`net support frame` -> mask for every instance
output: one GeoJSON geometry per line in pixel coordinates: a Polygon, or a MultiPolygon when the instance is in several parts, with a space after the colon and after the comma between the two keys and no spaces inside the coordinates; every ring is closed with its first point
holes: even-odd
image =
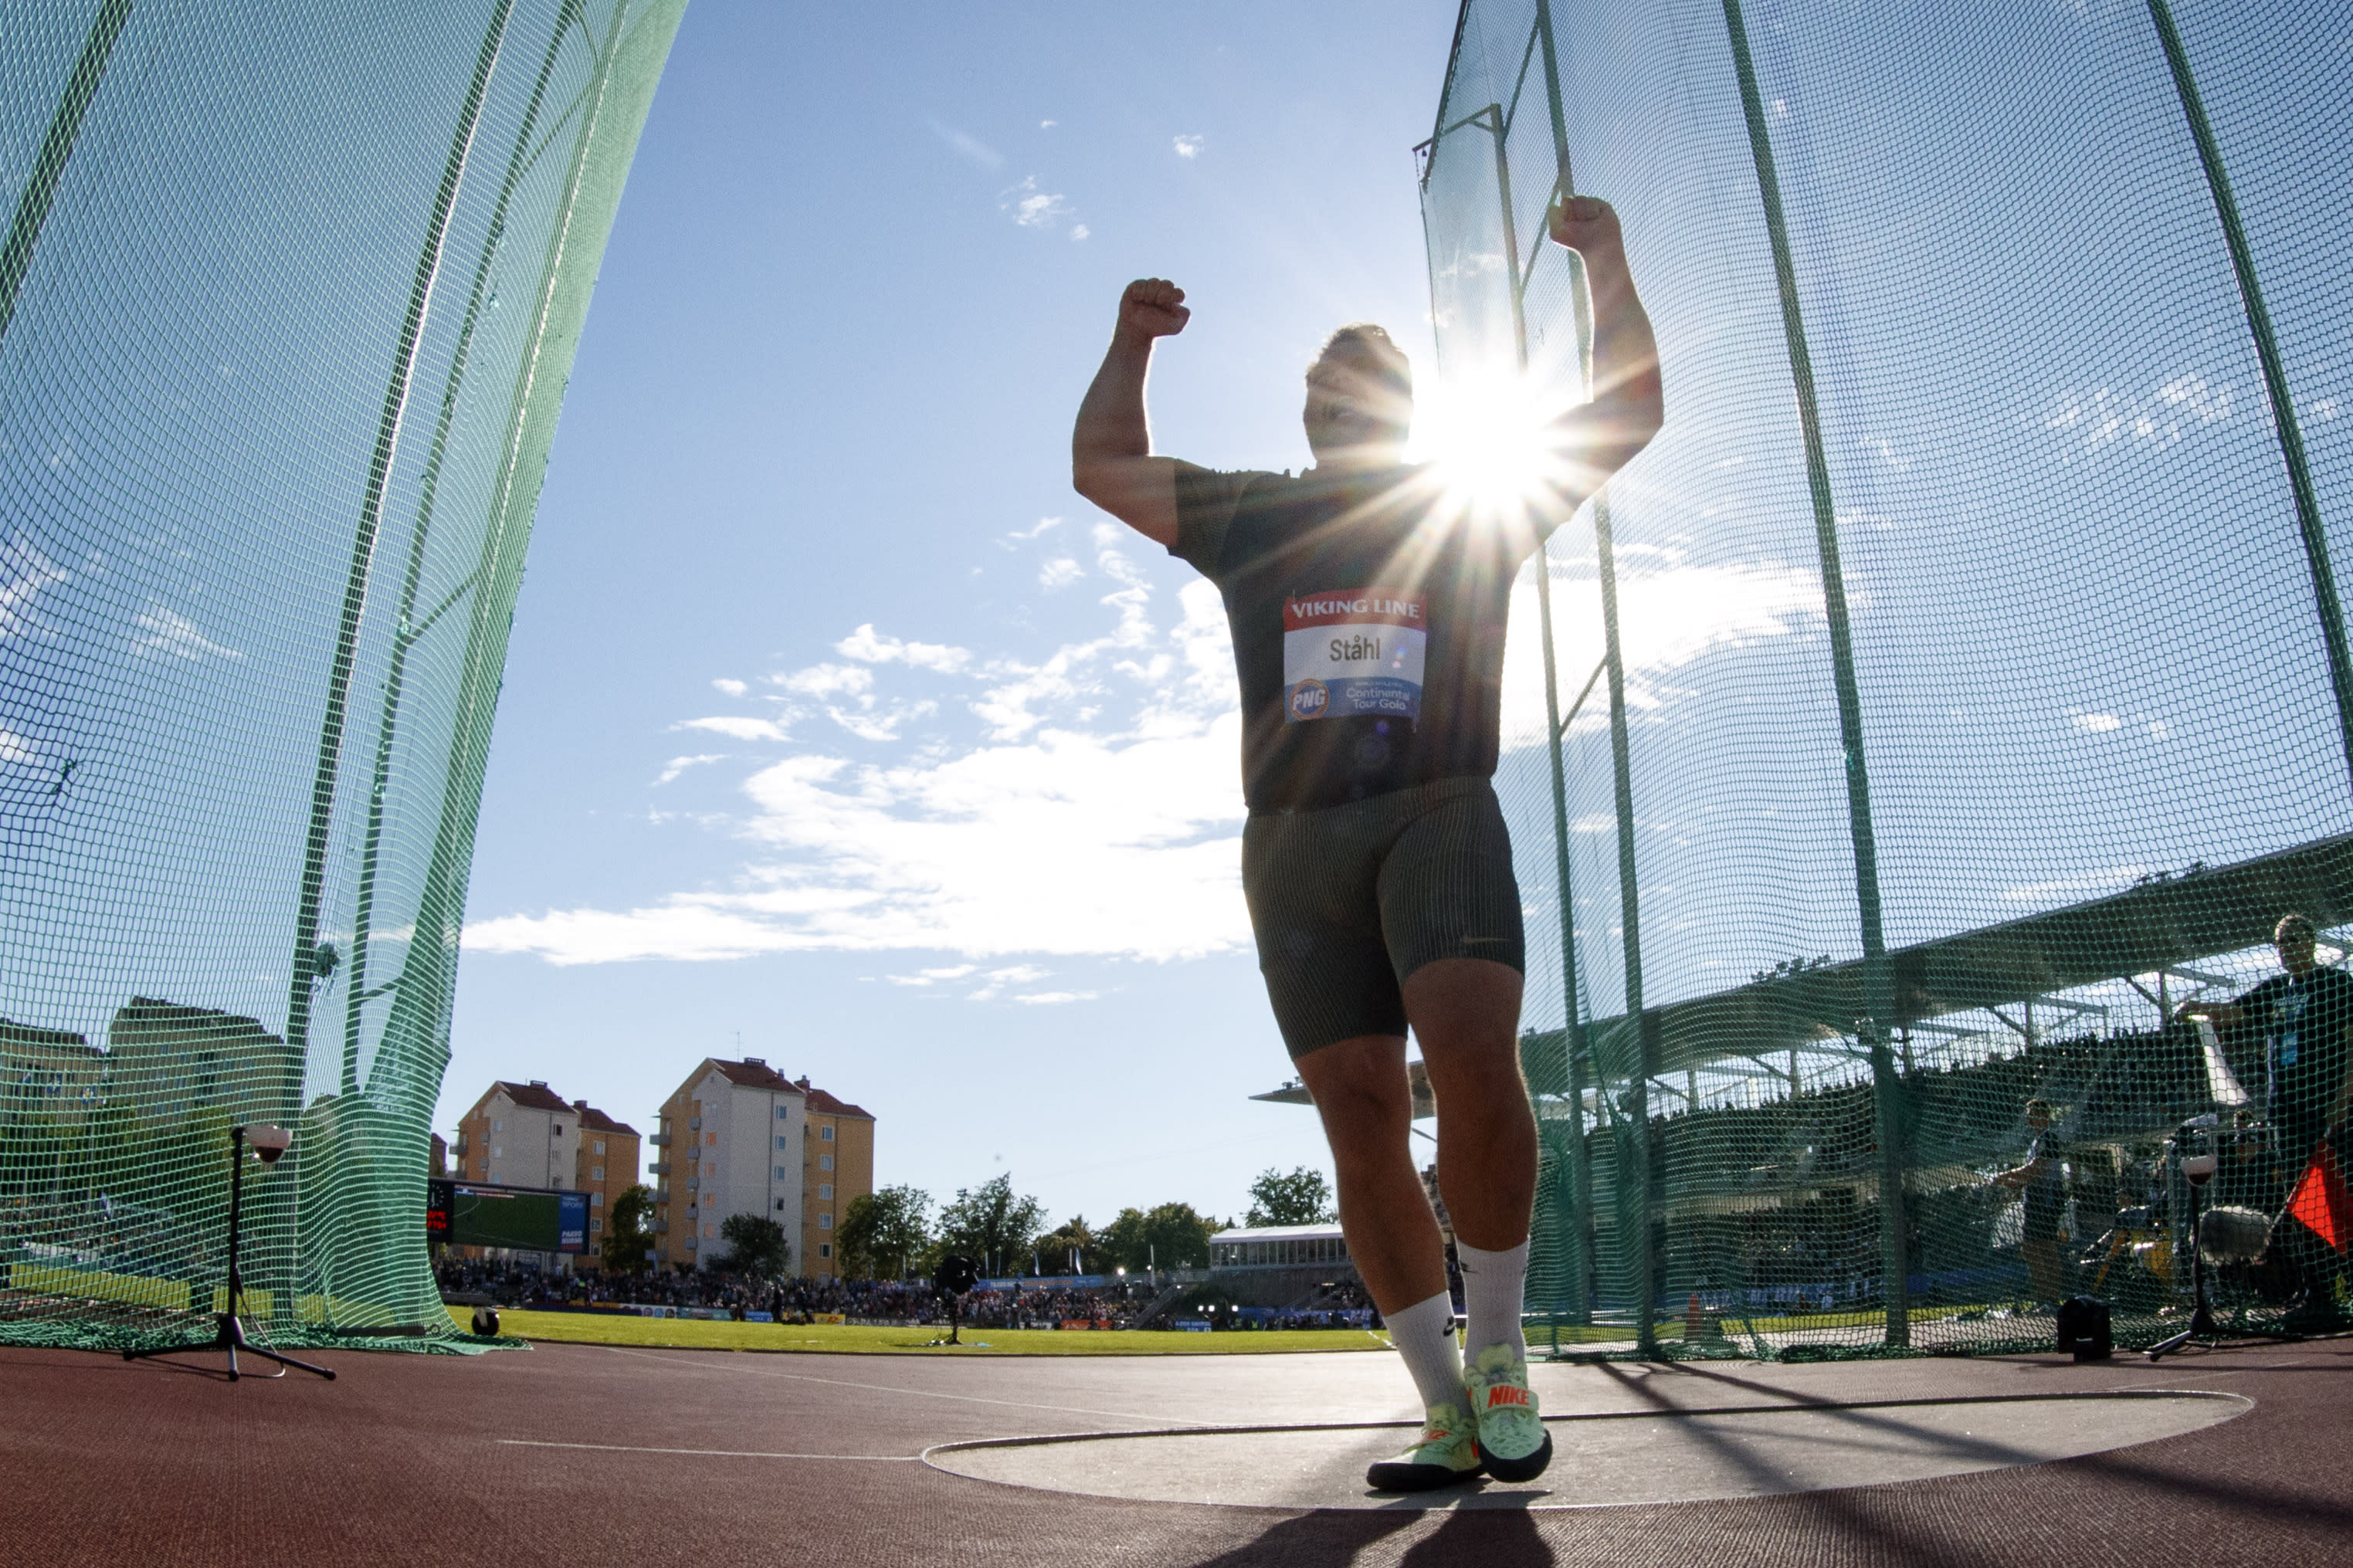
{"type": "Polygon", "coordinates": [[[1888,1045],[1888,1024],[1896,1012],[1883,933],[1875,836],[1873,824],[1849,608],[1834,505],[1799,289],[1771,143],[1740,0],[1723,0],[1723,8],[1771,252],[1786,346],[1801,433],[1831,650],[1847,792],[1863,969],[1864,1014],[1854,1028],[1870,1058],[1878,1134],[1883,1283],[1887,1345],[1899,1348],[1909,1343],[1906,1226],[1904,1207],[1903,1089],[1888,1045]]]}
{"type": "Polygon", "coordinates": [[[2225,241],[2236,287],[2256,352],[2275,434],[2284,462],[2316,601],[2348,775],[2353,781],[2353,662],[2318,500],[2284,363],[2224,163],[2168,0],[2146,0],[2225,241]]]}
{"type": "Polygon", "coordinates": [[[129,19],[134,0],[102,0],[37,156],[4,245],[0,243],[0,341],[5,339],[15,314],[18,297],[92,99],[105,76],[116,45],[129,19]]]}

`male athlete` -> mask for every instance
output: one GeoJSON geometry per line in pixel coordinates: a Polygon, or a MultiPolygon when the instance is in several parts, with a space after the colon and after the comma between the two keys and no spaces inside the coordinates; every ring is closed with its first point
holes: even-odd
{"type": "Polygon", "coordinates": [[[1662,399],[1654,340],[1628,272],[1617,216],[1604,201],[1575,197],[1552,214],[1551,238],[1582,255],[1590,293],[1595,396],[1550,425],[1551,493],[1509,523],[1466,514],[1426,468],[1403,463],[1413,404],[1408,360],[1378,326],[1341,327],[1307,373],[1303,426],[1315,464],[1300,475],[1213,471],[1153,454],[1144,394],[1154,340],[1181,332],[1189,317],[1181,289],[1157,279],[1127,286],[1108,353],[1082,405],[1073,436],[1073,482],[1079,492],[1201,571],[1222,590],[1237,664],[1244,723],[1243,881],[1262,970],[1282,1036],[1320,1114],[1336,1166],[1341,1219],[1354,1259],[1414,1379],[1429,1415],[1419,1442],[1367,1476],[1377,1489],[1433,1489],[1484,1472],[1515,1481],[1541,1474],[1553,1450],[1527,1384],[1520,1320],[1538,1142],[1516,1051],[1524,964],[1521,912],[1505,826],[1489,781],[1497,763],[1501,673],[1510,589],[1521,563],[1660,428],[1662,399]],[[1411,1102],[1404,1056],[1408,1024],[1419,1038],[1440,1112],[1439,1170],[1463,1280],[1469,1335],[1458,1353],[1441,1236],[1409,1151],[1411,1102]]]}

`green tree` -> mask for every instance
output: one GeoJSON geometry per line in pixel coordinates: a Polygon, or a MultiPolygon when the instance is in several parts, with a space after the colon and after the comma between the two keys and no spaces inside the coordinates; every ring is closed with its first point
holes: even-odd
{"type": "Polygon", "coordinates": [[[1205,1267],[1208,1260],[1210,1237],[1218,1227],[1186,1203],[1168,1203],[1146,1212],[1132,1208],[1124,1209],[1098,1237],[1103,1262],[1135,1273],[1154,1265],[1160,1268],[1205,1267]]]}
{"type": "Polygon", "coordinates": [[[639,1273],[646,1266],[654,1239],[645,1225],[652,1210],[655,1194],[643,1184],[632,1184],[617,1197],[606,1215],[606,1228],[599,1247],[605,1269],[615,1274],[639,1273]]]}
{"type": "Polygon", "coordinates": [[[873,1278],[886,1269],[896,1279],[921,1263],[930,1245],[929,1220],[933,1201],[928,1194],[907,1184],[853,1198],[835,1233],[837,1254],[847,1278],[873,1278]]]}
{"type": "Polygon", "coordinates": [[[1075,1252],[1077,1273],[1099,1272],[1103,1267],[1100,1244],[1082,1215],[1076,1215],[1054,1230],[1038,1237],[1034,1245],[1045,1274],[1059,1274],[1071,1270],[1075,1252]]]}
{"type": "Polygon", "coordinates": [[[780,1224],[760,1214],[742,1213],[727,1216],[721,1224],[720,1235],[732,1249],[726,1264],[733,1270],[771,1279],[784,1274],[789,1260],[789,1247],[780,1224]]]}
{"type": "Polygon", "coordinates": [[[972,1190],[959,1189],[955,1199],[942,1211],[937,1239],[942,1251],[970,1257],[977,1268],[1009,1267],[1017,1260],[1025,1261],[1046,1217],[1042,1204],[1033,1196],[1014,1194],[1008,1172],[972,1190]]]}
{"type": "Polygon", "coordinates": [[[1303,1165],[1285,1175],[1269,1167],[1250,1186],[1250,1205],[1243,1223],[1251,1227],[1301,1226],[1330,1223],[1335,1218],[1331,1188],[1321,1172],[1303,1165]]]}

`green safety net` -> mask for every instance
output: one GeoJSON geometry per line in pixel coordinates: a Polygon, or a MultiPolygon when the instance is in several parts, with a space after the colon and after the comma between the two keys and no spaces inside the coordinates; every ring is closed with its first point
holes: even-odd
{"type": "Polygon", "coordinates": [[[2147,1345],[2186,1326],[2195,1282],[2187,1156],[2217,1155],[2208,1292],[2223,1330],[2298,1329],[2345,1321],[2343,1265],[2325,1207],[2290,1223],[2332,1084],[2271,1094],[2269,1037],[2175,1018],[2186,1000],[2230,997],[2277,970],[2268,940],[2287,911],[2318,923],[2322,963],[2340,962],[2353,914],[2353,682],[2328,553],[2353,508],[2353,5],[2307,0],[2250,8],[2201,0],[1871,7],[1795,0],[1466,0],[1432,140],[1419,151],[1440,380],[1455,396],[1552,408],[1584,396],[1589,326],[1576,262],[1545,239],[1546,205],[1563,190],[1610,199],[1662,346],[1668,423],[1653,445],[1558,533],[1519,585],[1506,672],[1505,796],[1530,923],[1526,1064],[1545,1149],[1528,1309],[1537,1345],[1586,1353],[1810,1355],[2004,1351],[2052,1344],[2054,1298],[2107,1300],[2119,1344],[2147,1345]],[[2027,1164],[2036,1099],[2052,1119],[2023,1186],[1989,1179],[2027,1164]]]}
{"type": "Polygon", "coordinates": [[[424,1225],[430,1118],[446,1062],[458,941],[489,737],[528,533],[596,265],[684,0],[480,0],[433,7],[371,0],[291,6],[197,0],[23,0],[0,35],[0,195],[15,198],[0,262],[0,1342],[127,1348],[208,1340],[224,1299],[231,1126],[275,1122],[294,1133],[277,1166],[245,1165],[239,1310],[251,1335],[276,1343],[453,1344],[428,1265],[424,1225]]]}

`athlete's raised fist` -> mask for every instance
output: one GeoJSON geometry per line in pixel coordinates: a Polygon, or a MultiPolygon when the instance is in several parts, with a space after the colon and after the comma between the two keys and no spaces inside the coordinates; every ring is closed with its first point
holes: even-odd
{"type": "Polygon", "coordinates": [[[1620,220],[1609,203],[1599,198],[1580,195],[1556,204],[1550,215],[1550,234],[1555,242],[1581,253],[1623,249],[1620,220]]]}
{"type": "Polygon", "coordinates": [[[1119,313],[1120,331],[1149,339],[1176,334],[1184,330],[1191,312],[1183,303],[1185,292],[1169,280],[1145,278],[1130,283],[1123,293],[1119,313]]]}

